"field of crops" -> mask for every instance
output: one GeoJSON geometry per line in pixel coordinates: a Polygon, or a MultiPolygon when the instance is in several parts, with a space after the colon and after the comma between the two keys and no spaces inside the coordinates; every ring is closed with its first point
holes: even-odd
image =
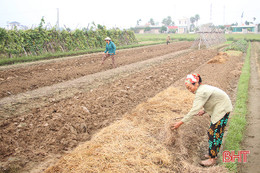
{"type": "MultiPolygon", "coordinates": [[[[16,58],[7,57],[10,52],[3,52],[5,47],[2,41],[0,65],[6,65],[0,68],[0,172],[65,172],[181,172],[227,172],[226,168],[220,165],[209,168],[203,168],[197,164],[207,152],[207,130],[209,123],[209,116],[197,117],[178,131],[169,131],[169,124],[184,116],[189,110],[192,105],[193,95],[187,91],[183,84],[186,75],[193,72],[199,73],[203,77],[203,82],[220,88],[227,92],[235,105],[237,85],[247,50],[248,43],[244,40],[255,40],[260,41],[260,36],[256,34],[230,34],[225,36],[229,42],[207,49],[189,49],[198,35],[194,34],[170,34],[172,40],[170,44],[166,45],[166,38],[168,34],[136,34],[118,31],[108,31],[99,26],[98,30],[92,33],[85,31],[63,31],[72,44],[76,38],[77,45],[70,44],[65,48],[66,41],[55,39],[37,43],[42,49],[21,44],[16,58]],[[103,38],[108,32],[114,38],[117,45],[116,62],[117,68],[112,68],[110,59],[106,60],[104,65],[100,65],[104,48],[103,38]],[[83,39],[84,34],[94,34],[96,40],[83,39]],[[13,63],[40,60],[49,58],[49,60],[9,65],[13,63]],[[40,55],[34,56],[19,56],[27,53],[40,55]],[[39,53],[50,51],[49,55],[39,53]],[[63,57],[67,55],[81,55],[79,56],[63,57]],[[58,51],[53,50],[55,44],[58,51]],[[63,49],[62,54],[56,53],[63,49]],[[226,51],[225,55],[219,52],[226,51]]],[[[42,33],[43,34],[57,34],[55,30],[42,33]]],[[[37,31],[29,37],[36,36],[42,32],[37,31]]],[[[28,33],[15,32],[26,36],[28,33]]],[[[12,45],[9,50],[18,48],[12,45]]],[[[257,52],[257,43],[253,52],[257,52]]],[[[20,38],[19,43],[25,41],[20,38]]],[[[13,39],[13,44],[18,40],[13,39]]]]}
{"type": "MultiPolygon", "coordinates": [[[[206,140],[199,142],[193,133],[187,134],[189,131],[187,126],[177,134],[171,134],[167,129],[168,119],[184,115],[191,104],[187,99],[189,94],[183,87],[183,79],[188,73],[197,72],[201,74],[205,82],[221,88],[233,97],[235,93],[235,89],[241,68],[242,54],[232,54],[228,57],[217,57],[218,50],[222,47],[206,50],[195,50],[189,49],[192,43],[183,41],[160,45],[156,45],[118,51],[116,59],[117,68],[113,69],[110,64],[110,59],[106,61],[104,66],[100,66],[102,53],[74,57],[1,67],[0,79],[1,93],[0,106],[1,120],[0,165],[2,170],[12,170],[36,172],[42,172],[62,158],[55,166],[48,169],[49,172],[71,172],[82,169],[92,171],[117,171],[121,169],[126,171],[157,172],[171,170],[180,171],[185,169],[200,171],[204,169],[198,166],[195,160],[202,158],[198,153],[206,147],[198,147],[205,144],[206,140]],[[78,157],[78,153],[67,156],[66,152],[74,150],[80,143],[86,143],[82,154],[78,157]],[[88,164],[77,159],[87,157],[86,161],[90,159],[97,161],[103,158],[101,167],[97,167],[93,161],[88,164]],[[134,139],[139,139],[138,147],[144,146],[143,149],[128,145],[134,139]],[[69,163],[77,165],[68,165],[66,157],[75,159],[69,163]],[[124,161],[125,157],[118,157],[118,152],[130,158],[124,161]],[[107,146],[118,149],[105,152],[107,146]],[[113,138],[114,129],[118,134],[118,139],[113,138]],[[223,71],[220,75],[216,76],[213,71],[223,71]],[[117,140],[122,141],[120,137],[124,138],[125,143],[116,143],[117,140]],[[148,151],[154,151],[154,155],[150,155],[148,151]],[[170,103],[176,101],[175,107],[170,103]],[[99,139],[104,143],[97,143],[99,139]],[[139,155],[133,154],[142,151],[139,155]],[[175,95],[182,92],[181,96],[175,95]],[[161,137],[166,137],[164,142],[161,137]],[[181,149],[179,155],[177,149],[181,149]],[[140,163],[136,157],[140,157],[140,163]],[[161,103],[160,99],[166,101],[161,103]],[[124,133],[120,131],[124,128],[124,133]],[[148,148],[144,145],[149,144],[148,148]],[[110,153],[113,158],[109,157],[110,153]],[[129,132],[128,136],[125,132],[129,132]]],[[[191,124],[204,121],[196,130],[200,132],[201,140],[207,134],[203,131],[207,129],[208,118],[194,120],[191,124]]],[[[215,167],[209,170],[217,172],[224,171],[224,167],[215,167]]]]}

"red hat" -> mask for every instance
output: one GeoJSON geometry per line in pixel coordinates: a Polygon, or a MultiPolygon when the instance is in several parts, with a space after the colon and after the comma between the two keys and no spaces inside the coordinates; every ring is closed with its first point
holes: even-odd
{"type": "Polygon", "coordinates": [[[191,83],[190,84],[194,83],[199,82],[199,77],[200,75],[196,73],[191,74],[187,75],[185,82],[185,84],[191,83]]]}

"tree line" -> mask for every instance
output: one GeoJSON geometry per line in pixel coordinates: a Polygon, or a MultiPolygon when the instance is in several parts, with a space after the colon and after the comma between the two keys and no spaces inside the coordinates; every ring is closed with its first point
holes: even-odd
{"type": "MultiPolygon", "coordinates": [[[[167,16],[167,17],[163,19],[161,23],[164,25],[162,27],[161,25],[160,32],[162,33],[167,31],[167,27],[170,26],[175,26],[175,22],[173,21],[171,16],[167,16]]],[[[197,15],[190,17],[189,22],[191,23],[189,27],[189,31],[195,31],[195,29],[198,25],[198,20],[199,22],[200,18],[199,14],[195,14],[197,15]],[[195,24],[196,21],[196,26],[195,24]]],[[[145,31],[147,31],[151,30],[150,26],[154,26],[159,25],[159,22],[155,22],[153,18],[149,18],[151,19],[148,22],[148,26],[145,27],[145,31]]],[[[136,25],[139,26],[141,21],[142,21],[142,19],[138,19],[136,25]]],[[[174,33],[177,31],[175,29],[172,29],[167,32],[174,33]]],[[[135,28],[131,28],[131,30],[135,31],[135,28]]]]}
{"type": "Polygon", "coordinates": [[[48,53],[64,52],[84,50],[101,48],[105,47],[104,37],[110,37],[116,45],[120,46],[125,45],[129,45],[137,42],[137,41],[133,32],[125,30],[113,29],[107,30],[106,27],[98,24],[96,27],[95,23],[90,29],[85,28],[72,31],[70,29],[58,30],[56,28],[48,29],[43,28],[44,20],[42,19],[38,27],[33,29],[25,30],[7,30],[3,28],[0,28],[0,58],[12,57],[35,56],[42,55],[48,53]]]}

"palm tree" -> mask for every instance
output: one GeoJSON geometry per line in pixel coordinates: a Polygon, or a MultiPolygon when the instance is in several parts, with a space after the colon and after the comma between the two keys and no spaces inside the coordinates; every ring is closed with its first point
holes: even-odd
{"type": "Polygon", "coordinates": [[[196,26],[196,28],[198,24],[198,20],[200,20],[200,18],[199,14],[196,14],[195,16],[196,26]]]}
{"type": "Polygon", "coordinates": [[[139,25],[141,21],[141,19],[137,20],[137,25],[139,25]]]}
{"type": "Polygon", "coordinates": [[[174,21],[172,21],[172,19],[169,15],[168,17],[163,19],[162,23],[166,26],[174,26],[174,21]]]}
{"type": "Polygon", "coordinates": [[[194,29],[194,22],[196,21],[195,17],[190,17],[190,22],[192,23],[190,27],[190,31],[193,31],[194,29]]]}
{"type": "Polygon", "coordinates": [[[151,25],[155,25],[155,23],[152,17],[149,22],[151,25]]]}

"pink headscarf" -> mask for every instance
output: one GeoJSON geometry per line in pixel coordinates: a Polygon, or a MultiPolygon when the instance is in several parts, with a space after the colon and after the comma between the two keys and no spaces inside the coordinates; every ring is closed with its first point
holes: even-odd
{"type": "Polygon", "coordinates": [[[196,73],[191,74],[187,75],[185,82],[185,84],[191,83],[190,84],[194,83],[199,82],[199,77],[200,75],[196,73]]]}

